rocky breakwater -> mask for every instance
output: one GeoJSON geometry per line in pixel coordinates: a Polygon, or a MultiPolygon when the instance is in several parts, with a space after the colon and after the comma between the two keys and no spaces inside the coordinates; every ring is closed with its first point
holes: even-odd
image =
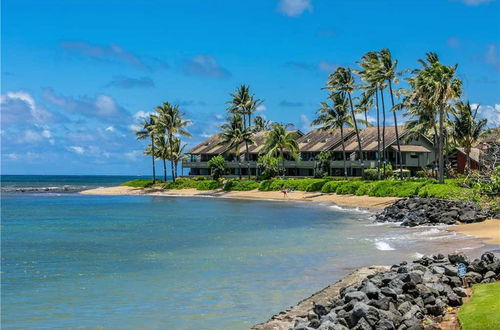
{"type": "Polygon", "coordinates": [[[323,330],[335,330],[356,329],[360,330],[383,329],[424,329],[424,324],[431,328],[445,316],[447,307],[456,307],[462,305],[462,298],[467,297],[467,291],[463,285],[463,281],[457,276],[457,264],[461,263],[467,266],[467,272],[465,276],[465,282],[469,284],[476,283],[489,283],[500,279],[500,261],[493,253],[487,252],[471,263],[465,254],[452,254],[447,257],[440,254],[429,257],[423,257],[410,263],[404,262],[392,266],[389,271],[380,272],[366,277],[358,286],[341,288],[340,296],[329,303],[315,303],[306,318],[296,319],[293,329],[298,330],[318,329],[323,330]]]}
{"type": "Polygon", "coordinates": [[[450,225],[458,222],[465,223],[481,222],[489,218],[498,218],[498,212],[487,209],[482,209],[473,202],[467,202],[430,198],[411,197],[399,200],[392,205],[387,207],[380,213],[375,216],[377,222],[401,222],[401,226],[435,225],[442,224],[450,225]]]}

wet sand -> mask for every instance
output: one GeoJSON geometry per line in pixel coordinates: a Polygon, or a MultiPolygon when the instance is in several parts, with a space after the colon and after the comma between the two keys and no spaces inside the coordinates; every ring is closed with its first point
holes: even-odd
{"type": "Polygon", "coordinates": [[[194,189],[189,189],[169,190],[150,188],[136,188],[124,186],[99,188],[82,191],[81,194],[100,195],[146,195],[169,196],[215,197],[228,198],[267,200],[278,200],[285,201],[289,200],[296,201],[328,202],[342,206],[375,209],[382,209],[391,204],[400,198],[394,197],[378,197],[347,195],[325,194],[318,192],[306,192],[298,191],[290,192],[285,198],[282,192],[276,191],[264,192],[256,190],[248,191],[236,191],[226,192],[222,190],[201,191],[194,189]]]}
{"type": "Polygon", "coordinates": [[[484,242],[490,244],[500,244],[500,220],[496,219],[491,220],[487,220],[482,222],[469,224],[462,224],[448,227],[448,229],[462,234],[479,237],[481,238],[485,238],[484,242]]]}

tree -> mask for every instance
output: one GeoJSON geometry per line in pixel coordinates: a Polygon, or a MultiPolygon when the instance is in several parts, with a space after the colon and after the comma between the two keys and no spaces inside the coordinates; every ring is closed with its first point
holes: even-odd
{"type": "Polygon", "coordinates": [[[291,126],[290,124],[286,125],[278,123],[273,123],[270,130],[266,136],[265,145],[263,149],[263,153],[273,157],[279,156],[281,160],[282,164],[282,169],[283,177],[285,174],[285,152],[287,152],[297,161],[299,154],[299,148],[296,140],[298,137],[298,133],[286,130],[291,126]]]}
{"type": "MultiPolygon", "coordinates": [[[[254,94],[250,94],[250,87],[246,85],[240,85],[237,89],[235,93],[230,94],[231,100],[226,103],[229,105],[228,111],[233,115],[241,116],[243,120],[243,129],[245,130],[250,129],[251,123],[251,117],[253,113],[257,110],[258,106],[262,104],[262,101],[254,98],[254,94]],[[248,115],[248,121],[246,120],[248,115]]],[[[250,179],[250,164],[248,144],[249,143],[245,142],[245,152],[246,160],[248,168],[248,176],[250,179]]]]}
{"type": "MultiPolygon", "coordinates": [[[[156,155],[156,157],[161,159],[163,164],[164,181],[167,181],[167,177],[166,162],[167,159],[170,159],[170,147],[164,135],[163,136],[159,136],[155,137],[156,151],[155,149],[156,155]]],[[[150,152],[153,153],[152,149],[150,152]]]]}
{"type": "Polygon", "coordinates": [[[233,116],[229,118],[228,123],[221,126],[222,132],[222,141],[218,144],[228,146],[228,151],[234,150],[238,162],[239,170],[239,174],[240,180],[242,176],[241,161],[240,157],[241,155],[241,145],[249,145],[253,144],[252,138],[252,132],[247,128],[243,128],[241,117],[237,115],[233,115],[233,116]]]}
{"type": "Polygon", "coordinates": [[[456,112],[453,128],[453,135],[457,143],[464,148],[466,156],[466,163],[465,172],[470,173],[470,153],[472,148],[478,141],[484,128],[486,127],[487,119],[477,120],[477,114],[479,107],[479,105],[473,110],[469,102],[465,103],[460,102],[456,104],[457,114],[456,112]]]}
{"type": "MultiPolygon", "coordinates": [[[[172,150],[174,146],[174,140],[176,136],[182,136],[191,137],[191,134],[185,128],[191,124],[191,120],[184,120],[184,113],[182,113],[177,105],[172,105],[168,102],[164,102],[161,106],[156,107],[156,111],[158,114],[158,130],[163,132],[163,134],[166,134],[168,144],[170,149],[172,150]]],[[[174,167],[174,161],[170,158],[171,165],[172,177],[172,181],[175,181],[176,175],[176,170],[174,167]]]]}
{"type": "Polygon", "coordinates": [[[462,82],[456,76],[457,65],[451,66],[444,65],[440,63],[437,54],[433,53],[426,53],[426,61],[419,60],[423,67],[414,71],[413,76],[407,79],[411,89],[406,101],[408,103],[421,103],[431,109],[437,109],[438,121],[439,121],[438,132],[438,175],[440,183],[444,183],[444,150],[445,122],[448,112],[452,109],[448,104],[459,98],[462,92],[462,82]]]}
{"type": "Polygon", "coordinates": [[[182,142],[179,138],[175,137],[174,137],[173,141],[172,146],[169,150],[169,160],[170,158],[172,162],[173,160],[174,168],[174,174],[176,178],[178,177],[177,173],[178,165],[179,161],[180,161],[185,158],[184,150],[186,146],[185,144],[182,144],[182,142]]]}
{"type": "MultiPolygon", "coordinates": [[[[151,151],[150,155],[152,156],[152,164],[153,184],[156,183],[155,159],[155,145],[154,140],[157,133],[157,124],[158,118],[154,115],[150,115],[148,119],[144,120],[141,130],[135,132],[137,140],[142,140],[150,138],[151,142],[150,147],[151,145],[151,151]]],[[[146,151],[147,154],[147,148],[146,151]]]]}
{"type": "Polygon", "coordinates": [[[347,180],[347,171],[346,158],[344,134],[344,127],[354,127],[353,118],[349,113],[349,104],[345,94],[339,93],[329,94],[329,99],[333,104],[332,106],[327,102],[321,102],[321,108],[317,110],[318,117],[311,123],[314,125],[321,125],[321,130],[330,131],[332,132],[340,128],[343,158],[344,172],[344,176],[347,180]]]}
{"type": "Polygon", "coordinates": [[[255,132],[259,132],[269,130],[270,126],[270,121],[266,120],[261,116],[257,116],[254,118],[254,122],[253,131],[255,132]]]}
{"type": "Polygon", "coordinates": [[[330,174],[330,161],[332,158],[332,152],[328,151],[321,151],[316,157],[316,159],[317,163],[316,163],[314,176],[322,178],[330,174]]]}
{"type": "Polygon", "coordinates": [[[214,180],[217,180],[224,175],[226,169],[225,164],[225,160],[223,156],[219,155],[212,158],[208,161],[208,165],[210,169],[211,175],[214,180]]]}
{"type": "Polygon", "coordinates": [[[326,88],[330,90],[333,94],[338,93],[342,94],[342,96],[347,98],[349,101],[353,124],[357,139],[360,164],[362,177],[364,177],[364,171],[363,154],[361,145],[361,141],[357,124],[357,121],[355,116],[355,112],[352,100],[352,93],[354,89],[354,80],[352,74],[351,69],[342,67],[338,67],[336,71],[329,76],[326,88]]]}
{"type": "Polygon", "coordinates": [[[258,160],[258,165],[261,170],[262,168],[261,176],[264,178],[268,179],[274,177],[278,174],[279,170],[279,159],[275,157],[268,155],[262,155],[258,160]]]}
{"type": "Polygon", "coordinates": [[[386,81],[389,88],[391,99],[391,110],[393,114],[394,125],[396,137],[398,157],[399,161],[400,179],[403,179],[402,156],[398,128],[396,110],[394,99],[394,94],[392,86],[393,81],[397,84],[398,80],[396,76],[397,60],[393,60],[391,53],[388,49],[382,49],[379,53],[380,60],[382,69],[382,78],[386,81]]]}

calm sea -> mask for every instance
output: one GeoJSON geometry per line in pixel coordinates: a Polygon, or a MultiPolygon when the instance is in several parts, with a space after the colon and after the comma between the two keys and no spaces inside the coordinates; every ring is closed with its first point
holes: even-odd
{"type": "MultiPolygon", "coordinates": [[[[404,229],[388,225],[373,225],[367,212],[356,210],[346,210],[335,206],[289,202],[232,200],[226,199],[135,196],[90,196],[73,193],[38,192],[4,193],[1,200],[2,232],[2,328],[75,328],[80,327],[130,329],[243,329],[262,321],[337,280],[357,267],[375,264],[388,264],[436,251],[445,252],[461,249],[486,249],[478,241],[449,233],[437,228],[404,229]]],[[[9,186],[59,186],[65,183],[75,188],[114,185],[130,177],[65,177],[58,180],[40,177],[19,179],[8,177],[9,186]]]]}

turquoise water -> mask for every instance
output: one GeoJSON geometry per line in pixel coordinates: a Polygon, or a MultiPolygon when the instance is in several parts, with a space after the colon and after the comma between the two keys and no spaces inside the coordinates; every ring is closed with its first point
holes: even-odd
{"type": "Polygon", "coordinates": [[[422,253],[479,247],[477,241],[450,234],[435,228],[406,229],[384,225],[372,225],[369,214],[359,211],[348,211],[334,206],[303,203],[220,199],[137,196],[92,196],[73,194],[16,194],[2,195],[2,328],[74,328],[78,327],[140,329],[243,329],[262,321],[337,280],[358,266],[392,263],[422,253]]]}

